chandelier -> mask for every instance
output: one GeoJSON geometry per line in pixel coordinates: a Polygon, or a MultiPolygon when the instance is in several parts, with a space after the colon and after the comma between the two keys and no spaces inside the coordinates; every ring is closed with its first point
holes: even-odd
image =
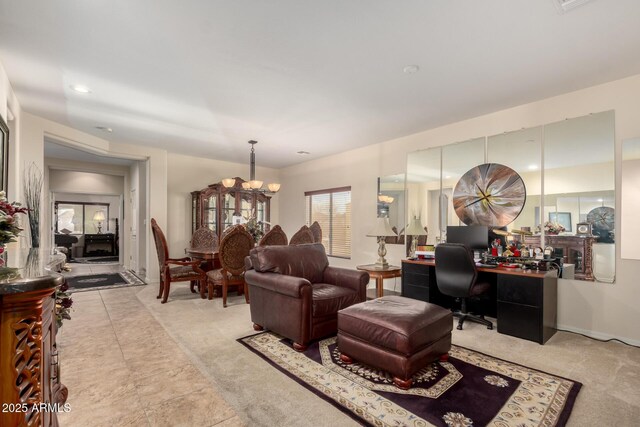
{"type": "MultiPolygon", "coordinates": [[[[280,187],[280,183],[271,183],[267,184],[267,189],[262,189],[263,181],[255,179],[255,152],[254,147],[257,141],[251,140],[247,142],[251,144],[250,163],[250,180],[248,181],[242,182],[242,188],[245,190],[263,193],[275,193],[279,191],[280,187]]],[[[230,188],[234,186],[236,181],[235,178],[226,178],[222,180],[223,187],[230,188]]]]}

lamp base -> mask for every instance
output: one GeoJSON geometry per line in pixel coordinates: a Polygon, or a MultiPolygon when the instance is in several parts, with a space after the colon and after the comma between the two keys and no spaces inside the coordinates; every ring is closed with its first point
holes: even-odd
{"type": "Polygon", "coordinates": [[[380,261],[379,259],[375,264],[376,267],[381,269],[385,269],[389,267],[389,263],[385,260],[380,261]]]}
{"type": "Polygon", "coordinates": [[[379,257],[375,264],[377,268],[379,268],[383,269],[388,268],[389,265],[385,258],[386,253],[387,253],[385,245],[385,238],[384,236],[380,236],[379,238],[378,236],[378,242],[379,246],[378,249],[378,253],[379,257]]]}

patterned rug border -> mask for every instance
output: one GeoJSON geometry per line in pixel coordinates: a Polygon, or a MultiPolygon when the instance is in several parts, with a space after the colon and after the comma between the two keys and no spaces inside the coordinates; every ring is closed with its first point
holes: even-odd
{"type": "Polygon", "coordinates": [[[110,273],[99,273],[88,275],[82,274],[84,275],[70,276],[66,277],[67,280],[75,278],[84,277],[99,276],[113,274],[117,274],[121,276],[127,283],[121,283],[117,284],[100,286],[83,288],[75,288],[70,285],[68,292],[71,293],[92,291],[112,289],[124,287],[143,286],[148,284],[140,278],[131,270],[126,270],[118,272],[110,273]]]}
{"type": "Polygon", "coordinates": [[[263,356],[261,352],[247,344],[244,340],[249,338],[268,333],[271,333],[268,331],[263,331],[243,337],[235,340],[255,354],[262,360],[266,362],[311,392],[318,397],[327,402],[359,424],[364,426],[375,427],[374,425],[367,422],[344,406],[338,404],[331,398],[320,392],[311,385],[301,379],[292,373],[283,368],[275,362],[263,356]]]}
{"type": "MultiPolygon", "coordinates": [[[[257,349],[248,344],[245,340],[264,334],[278,335],[268,330],[251,334],[235,340],[241,344],[259,357],[264,361],[314,394],[330,404],[348,416],[360,425],[375,427],[377,425],[371,423],[354,413],[348,408],[340,404],[311,385],[266,356],[257,349]]],[[[583,385],[582,383],[563,376],[552,374],[545,371],[514,362],[476,350],[459,345],[453,344],[452,346],[513,365],[535,372],[547,375],[570,382],[573,384],[568,394],[560,415],[557,420],[556,426],[565,426],[572,412],[577,396],[583,385]],[[565,411],[566,405],[570,405],[571,411],[565,411]]]]}

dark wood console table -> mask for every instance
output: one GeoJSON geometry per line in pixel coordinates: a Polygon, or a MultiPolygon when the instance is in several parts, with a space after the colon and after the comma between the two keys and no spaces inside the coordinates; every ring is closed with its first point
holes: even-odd
{"type": "Polygon", "coordinates": [[[57,273],[66,260],[65,254],[50,255],[47,250],[9,250],[2,260],[4,264],[0,269],[0,403],[14,406],[0,412],[0,426],[58,426],[55,408],[41,411],[32,411],[33,405],[47,404],[63,406],[67,397],[67,388],[61,384],[56,344],[55,289],[64,282],[63,276],[57,273]]]}
{"type": "MultiPolygon", "coordinates": [[[[497,332],[543,344],[555,334],[557,321],[557,270],[539,272],[528,270],[504,268],[477,268],[478,272],[485,273],[485,277],[493,283],[492,298],[486,314],[497,318],[497,332]]],[[[437,286],[434,260],[402,260],[402,296],[421,300],[449,308],[454,305],[454,299],[441,293],[437,286]]]]}
{"type": "Polygon", "coordinates": [[[116,256],[115,247],[115,235],[110,233],[105,234],[84,234],[84,246],[83,255],[84,257],[99,256],[116,256]]]}

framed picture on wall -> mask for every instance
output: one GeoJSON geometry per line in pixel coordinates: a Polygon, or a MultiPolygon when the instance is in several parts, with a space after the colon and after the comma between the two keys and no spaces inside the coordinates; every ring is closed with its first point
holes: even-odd
{"type": "Polygon", "coordinates": [[[549,212],[549,221],[551,222],[558,223],[564,227],[566,232],[572,232],[571,212],[549,212]]]}
{"type": "Polygon", "coordinates": [[[9,134],[9,129],[3,118],[0,115],[0,184],[0,190],[7,192],[8,184],[8,156],[9,134]]]}

